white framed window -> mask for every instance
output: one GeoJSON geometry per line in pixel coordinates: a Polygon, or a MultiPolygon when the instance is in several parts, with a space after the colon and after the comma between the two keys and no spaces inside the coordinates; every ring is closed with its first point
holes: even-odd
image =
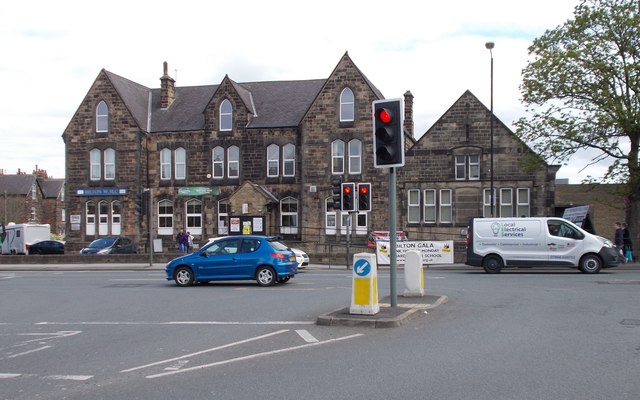
{"type": "Polygon", "coordinates": [[[332,168],[332,174],[344,174],[344,169],[345,143],[341,140],[337,140],[332,142],[331,146],[332,168]]]}
{"type": "Polygon", "coordinates": [[[115,180],[115,154],[116,154],[115,150],[111,148],[104,149],[104,176],[105,180],[115,180]]]}
{"type": "Polygon", "coordinates": [[[455,180],[478,180],[480,177],[480,154],[474,154],[472,155],[457,155],[454,157],[455,171],[455,180]]]}
{"type": "Polygon", "coordinates": [[[121,205],[120,201],[112,201],[111,204],[111,231],[112,235],[121,235],[121,205]]]}
{"type": "Polygon", "coordinates": [[[101,133],[108,132],[109,126],[109,114],[108,107],[105,101],[100,101],[96,109],[96,132],[101,133]]]}
{"type": "Polygon", "coordinates": [[[409,189],[408,192],[408,199],[407,206],[408,208],[407,213],[408,223],[420,223],[420,190],[416,189],[409,189]]]}
{"type": "Polygon", "coordinates": [[[99,149],[92,149],[90,152],[90,180],[95,181],[101,179],[101,173],[102,165],[101,158],[102,154],[99,149]]]}
{"type": "Polygon", "coordinates": [[[157,204],[158,212],[157,211],[158,219],[158,235],[173,235],[173,225],[174,209],[173,202],[165,199],[158,202],[157,204]]]}
{"type": "Polygon", "coordinates": [[[278,145],[272,144],[267,147],[267,177],[279,177],[279,153],[280,149],[278,145]]]}
{"type": "Polygon", "coordinates": [[[354,121],[354,96],[353,91],[347,87],[342,90],[340,97],[340,121],[345,122],[354,121]]]}
{"type": "Polygon", "coordinates": [[[469,155],[468,159],[469,161],[469,180],[479,180],[480,178],[480,157],[479,153],[474,155],[469,155]]]}
{"type": "Polygon", "coordinates": [[[291,177],[295,176],[295,146],[292,144],[286,144],[283,148],[283,176],[287,177],[291,177]]]}
{"type": "Polygon", "coordinates": [[[181,147],[174,151],[175,157],[175,180],[186,180],[186,150],[181,147]]]}
{"type": "Polygon", "coordinates": [[[361,174],[362,154],[362,141],[356,139],[349,141],[348,145],[349,157],[349,174],[361,174]]]}
{"type": "Polygon", "coordinates": [[[456,155],[455,158],[455,179],[458,180],[465,180],[466,178],[466,156],[464,155],[456,155]]]}
{"type": "Polygon", "coordinates": [[[220,131],[232,131],[233,116],[233,112],[231,102],[226,99],[221,102],[219,113],[219,127],[220,131]]]}
{"type": "Polygon", "coordinates": [[[449,223],[453,222],[452,213],[452,189],[440,189],[440,223],[449,223]]]}
{"type": "MultiPolygon", "coordinates": [[[[483,217],[491,217],[496,215],[492,215],[491,196],[491,189],[484,189],[483,192],[483,217]]],[[[493,192],[493,199],[494,207],[496,203],[496,190],[494,187],[493,192]]]]}
{"type": "Polygon", "coordinates": [[[167,148],[163,148],[160,153],[160,180],[170,180],[172,175],[171,172],[172,167],[171,160],[171,151],[167,148]]]}
{"type": "Polygon", "coordinates": [[[197,235],[198,236],[202,235],[202,201],[195,199],[191,199],[186,202],[186,230],[193,235],[197,235]]]}
{"type": "Polygon", "coordinates": [[[228,223],[229,211],[229,205],[227,200],[220,200],[218,203],[218,235],[228,235],[229,231],[228,223]]]}
{"type": "Polygon", "coordinates": [[[281,228],[281,234],[298,234],[298,202],[295,198],[288,197],[280,201],[281,228]]]}
{"type": "Polygon", "coordinates": [[[517,188],[517,200],[516,198],[517,206],[517,216],[524,217],[530,217],[530,188],[517,188]]]}
{"type": "Polygon", "coordinates": [[[330,197],[325,199],[325,235],[335,235],[337,232],[337,211],[332,207],[333,201],[332,197],[330,197]]]}
{"type": "Polygon", "coordinates": [[[436,223],[436,216],[437,212],[436,205],[436,189],[425,189],[424,192],[424,221],[427,223],[436,223]]]}
{"type": "Polygon", "coordinates": [[[352,234],[351,233],[353,229],[352,216],[347,212],[343,212],[341,211],[339,212],[340,216],[340,231],[342,235],[352,234]]]}
{"type": "Polygon", "coordinates": [[[500,188],[500,217],[513,217],[513,210],[512,189],[510,188],[500,188]]]}
{"type": "Polygon", "coordinates": [[[109,207],[107,201],[100,201],[98,204],[98,213],[99,211],[98,220],[98,235],[105,236],[109,234],[109,207]]]}
{"type": "Polygon", "coordinates": [[[239,178],[239,148],[236,146],[230,146],[227,151],[227,155],[228,163],[227,167],[228,171],[227,176],[229,178],[239,178]]]}
{"type": "Polygon", "coordinates": [[[37,200],[37,185],[36,181],[34,181],[31,186],[31,191],[30,189],[31,195],[31,199],[33,200],[37,200]]]}
{"type": "Polygon", "coordinates": [[[223,148],[217,145],[212,151],[212,170],[214,179],[220,179],[224,177],[224,154],[225,152],[223,148]]]}
{"type": "Polygon", "coordinates": [[[96,231],[96,204],[92,201],[87,201],[85,205],[85,231],[86,235],[91,236],[95,235],[96,231]]]}

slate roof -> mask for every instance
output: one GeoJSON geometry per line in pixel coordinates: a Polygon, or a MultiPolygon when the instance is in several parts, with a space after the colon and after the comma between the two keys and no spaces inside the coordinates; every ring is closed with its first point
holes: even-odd
{"type": "Polygon", "coordinates": [[[0,195],[3,195],[6,190],[7,195],[28,195],[31,191],[32,186],[36,178],[34,175],[30,175],[0,175],[0,195]]]}
{"type": "MultiPolygon", "coordinates": [[[[148,116],[149,94],[151,94],[151,122],[150,133],[161,132],[202,130],[205,126],[204,110],[220,85],[213,85],[182,87],[176,85],[174,101],[168,109],[161,109],[160,88],[150,89],[120,76],[105,70],[106,74],[123,100],[139,126],[146,131],[148,116]]],[[[247,128],[255,128],[295,127],[299,125],[306,112],[324,85],[326,79],[310,80],[239,83],[231,81],[234,86],[254,117],[247,128]]]]}
{"type": "Polygon", "coordinates": [[[57,198],[60,194],[63,188],[65,180],[63,179],[48,179],[44,180],[40,180],[40,184],[43,194],[44,198],[57,198]]]}

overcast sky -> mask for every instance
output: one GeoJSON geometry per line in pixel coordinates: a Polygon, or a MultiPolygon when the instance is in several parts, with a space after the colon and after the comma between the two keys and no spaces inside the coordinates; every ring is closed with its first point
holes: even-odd
{"type": "MultiPolygon", "coordinates": [[[[0,16],[0,137],[2,144],[0,168],[10,175],[19,169],[30,173],[37,166],[56,178],[64,177],[64,145],[61,135],[102,68],[151,88],[159,87],[163,61],[167,61],[177,86],[218,85],[225,75],[238,82],[327,78],[346,50],[361,70],[387,98],[401,97],[408,89],[414,94],[414,123],[416,136],[421,136],[468,89],[490,107],[490,52],[484,47],[487,41],[494,41],[494,112],[508,126],[525,113],[520,100],[521,71],[528,61],[527,49],[533,39],[573,17],[573,11],[579,0],[540,0],[533,2],[498,0],[463,0],[450,2],[354,0],[295,1],[261,0],[229,1],[77,1],[23,0],[4,2],[0,16]]],[[[578,153],[569,166],[563,166],[557,176],[579,184],[578,172],[585,164],[578,153]]],[[[600,176],[604,167],[584,170],[582,175],[600,176]]]]}

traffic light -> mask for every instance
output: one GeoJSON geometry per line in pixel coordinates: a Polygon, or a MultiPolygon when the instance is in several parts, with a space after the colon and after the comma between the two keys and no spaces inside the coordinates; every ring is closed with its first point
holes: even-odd
{"type": "Polygon", "coordinates": [[[341,200],[342,192],[342,176],[333,176],[331,179],[332,192],[333,208],[335,210],[341,210],[342,206],[341,200]]]}
{"type": "Polygon", "coordinates": [[[342,211],[356,211],[355,196],[355,183],[342,183],[342,188],[341,207],[342,211]]]}
{"type": "Polygon", "coordinates": [[[402,99],[391,99],[389,100],[380,100],[372,102],[373,116],[373,145],[374,167],[378,168],[395,167],[405,166],[404,147],[403,118],[402,99]]]}
{"type": "Polygon", "coordinates": [[[136,214],[142,216],[144,216],[147,212],[147,198],[148,189],[144,189],[146,190],[141,191],[136,194],[135,205],[136,214]]]}
{"type": "Polygon", "coordinates": [[[358,183],[358,211],[371,211],[371,183],[358,183]]]}

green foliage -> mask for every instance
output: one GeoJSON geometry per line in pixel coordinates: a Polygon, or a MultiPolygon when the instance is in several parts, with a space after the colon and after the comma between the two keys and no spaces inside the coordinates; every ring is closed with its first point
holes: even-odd
{"type": "Polygon", "coordinates": [[[555,28],[548,30],[529,47],[530,62],[522,72],[523,80],[520,90],[529,116],[516,122],[516,134],[547,160],[566,163],[572,155],[581,150],[591,150],[590,154],[594,154],[589,164],[605,161],[611,163],[604,181],[640,183],[640,169],[638,163],[638,147],[640,139],[640,3],[636,0],[583,0],[575,9],[574,18],[555,28]]]}

